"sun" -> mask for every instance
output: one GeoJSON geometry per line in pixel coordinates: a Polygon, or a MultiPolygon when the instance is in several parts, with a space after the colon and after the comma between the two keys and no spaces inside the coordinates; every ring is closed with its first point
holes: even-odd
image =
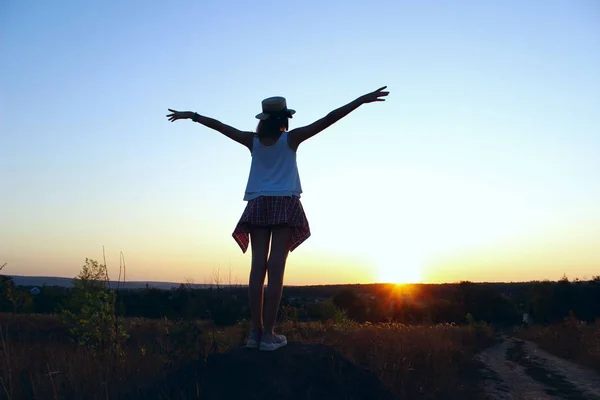
{"type": "Polygon", "coordinates": [[[393,261],[389,260],[387,261],[378,263],[377,270],[378,281],[382,283],[394,283],[398,284],[413,283],[418,283],[422,281],[422,270],[419,263],[411,262],[402,262],[402,260],[395,260],[393,261]]]}

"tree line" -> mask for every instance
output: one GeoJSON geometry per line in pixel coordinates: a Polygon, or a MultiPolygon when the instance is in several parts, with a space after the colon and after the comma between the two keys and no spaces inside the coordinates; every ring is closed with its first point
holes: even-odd
{"type": "MultiPolygon", "coordinates": [[[[341,285],[290,287],[284,289],[281,313],[283,320],[332,320],[351,319],[359,322],[440,323],[448,322],[461,323],[473,320],[502,325],[522,324],[524,314],[537,323],[546,324],[559,321],[571,314],[580,320],[592,322],[600,316],[600,275],[586,281],[578,280],[571,281],[565,276],[558,281],[543,281],[516,283],[482,283],[462,282],[454,284],[420,284],[399,286],[382,284],[364,285],[341,285]]],[[[184,283],[172,290],[151,289],[111,289],[107,284],[93,285],[104,280],[105,266],[93,260],[88,260],[70,288],[45,286],[33,295],[30,287],[16,287],[9,276],[0,275],[0,312],[27,313],[80,313],[90,297],[111,302],[115,314],[121,317],[132,317],[182,319],[210,319],[218,325],[230,325],[248,317],[247,288],[237,285],[198,289],[184,283]],[[99,295],[100,291],[111,295],[99,295]]],[[[101,300],[97,300],[91,307],[100,307],[101,300]]]]}

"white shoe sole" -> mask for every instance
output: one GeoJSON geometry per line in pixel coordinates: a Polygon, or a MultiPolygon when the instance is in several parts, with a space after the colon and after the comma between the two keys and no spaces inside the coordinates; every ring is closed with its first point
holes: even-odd
{"type": "Polygon", "coordinates": [[[287,345],[287,340],[284,341],[279,343],[266,344],[261,342],[260,347],[260,351],[274,351],[278,349],[287,345]]]}

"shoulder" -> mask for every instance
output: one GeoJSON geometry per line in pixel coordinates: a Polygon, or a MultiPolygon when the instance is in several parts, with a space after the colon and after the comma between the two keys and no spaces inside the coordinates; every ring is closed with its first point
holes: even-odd
{"type": "Polygon", "coordinates": [[[298,128],[291,131],[285,132],[284,134],[286,135],[285,140],[287,144],[287,145],[292,151],[296,152],[298,148],[300,143],[301,142],[297,140],[297,134],[296,136],[297,130],[298,128]]]}
{"type": "Polygon", "coordinates": [[[255,144],[258,138],[258,136],[253,132],[244,132],[244,139],[243,143],[249,150],[252,153],[255,144]]]}

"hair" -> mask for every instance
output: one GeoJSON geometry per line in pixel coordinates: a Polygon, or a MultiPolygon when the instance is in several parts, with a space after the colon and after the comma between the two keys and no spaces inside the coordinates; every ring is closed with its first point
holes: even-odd
{"type": "Polygon", "coordinates": [[[264,120],[259,120],[256,130],[258,137],[270,137],[275,138],[279,136],[283,132],[289,130],[289,118],[285,117],[274,117],[272,116],[264,120]]]}

